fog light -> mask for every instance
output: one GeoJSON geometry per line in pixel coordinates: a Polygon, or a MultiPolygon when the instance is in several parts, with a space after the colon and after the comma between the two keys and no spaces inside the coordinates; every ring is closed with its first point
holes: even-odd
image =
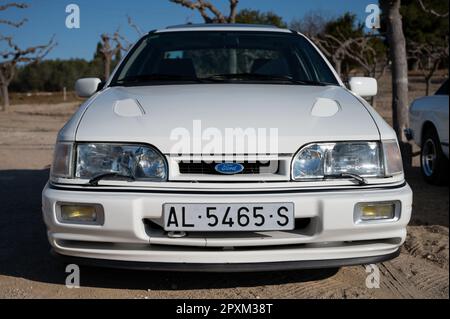
{"type": "Polygon", "coordinates": [[[104,215],[102,206],[97,204],[60,204],[59,208],[58,220],[63,223],[87,224],[96,225],[102,225],[104,221],[104,215]]]}
{"type": "Polygon", "coordinates": [[[400,202],[380,202],[378,203],[357,203],[355,211],[355,221],[358,222],[382,221],[385,220],[396,220],[399,216],[400,206],[400,202]]]}

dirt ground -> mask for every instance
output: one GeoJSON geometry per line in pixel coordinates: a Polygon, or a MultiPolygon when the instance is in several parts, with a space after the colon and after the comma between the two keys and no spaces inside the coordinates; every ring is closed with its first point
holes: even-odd
{"type": "MultiPolygon", "coordinates": [[[[449,216],[449,203],[448,186],[438,187],[427,185],[422,181],[416,158],[413,168],[407,171],[407,179],[414,191],[414,205],[412,221],[408,229],[408,238],[399,257],[379,265],[381,277],[380,289],[368,289],[365,284],[367,275],[365,267],[361,266],[338,269],[241,274],[192,274],[81,268],[81,289],[66,289],[64,267],[50,255],[44,226],[41,216],[41,191],[47,180],[56,133],[77,107],[76,103],[60,104],[15,105],[13,113],[5,114],[0,113],[0,199],[2,204],[0,210],[0,298],[449,298],[449,216]]],[[[389,119],[389,96],[385,93],[378,103],[380,113],[389,119]]],[[[422,95],[418,88],[411,97],[422,95]]],[[[389,81],[382,81],[387,88],[389,81]]]]}

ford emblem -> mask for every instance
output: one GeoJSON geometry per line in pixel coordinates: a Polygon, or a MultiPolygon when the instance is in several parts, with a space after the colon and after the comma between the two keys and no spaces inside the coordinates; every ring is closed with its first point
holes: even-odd
{"type": "Polygon", "coordinates": [[[215,170],[220,173],[222,174],[226,174],[230,175],[237,174],[241,173],[244,169],[244,167],[242,164],[236,163],[220,163],[215,166],[215,170]]]}

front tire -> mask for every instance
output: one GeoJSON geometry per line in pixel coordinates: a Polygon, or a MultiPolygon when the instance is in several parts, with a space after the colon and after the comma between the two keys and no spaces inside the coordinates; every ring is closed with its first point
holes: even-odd
{"type": "Polygon", "coordinates": [[[421,150],[421,167],[422,175],[427,183],[435,185],[441,185],[445,184],[448,180],[448,160],[443,153],[438,135],[435,128],[427,129],[427,130],[424,134],[422,141],[421,150]]]}

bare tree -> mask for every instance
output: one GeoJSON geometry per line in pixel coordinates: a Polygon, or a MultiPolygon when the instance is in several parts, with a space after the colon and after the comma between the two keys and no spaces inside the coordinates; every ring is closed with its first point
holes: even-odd
{"type": "Polygon", "coordinates": [[[427,13],[431,14],[438,17],[444,18],[448,18],[449,16],[449,12],[443,13],[439,13],[437,12],[433,9],[426,7],[426,6],[423,1],[424,0],[418,0],[418,2],[423,11],[427,13]]]}
{"type": "Polygon", "coordinates": [[[290,27],[291,29],[302,33],[309,37],[331,61],[337,73],[341,76],[343,76],[342,64],[347,55],[347,48],[353,43],[353,39],[346,37],[337,29],[338,36],[334,36],[330,34],[325,33],[325,29],[330,20],[323,18],[323,15],[319,13],[308,13],[300,20],[295,20],[291,22],[290,27]]]}
{"type": "MultiPolygon", "coordinates": [[[[375,48],[376,44],[375,41],[383,41],[378,36],[372,35],[368,35],[366,36],[354,39],[353,43],[346,48],[346,56],[355,63],[362,69],[365,76],[373,77],[378,80],[383,76],[384,76],[389,65],[389,60],[386,54],[375,48]]],[[[373,107],[376,107],[376,96],[371,98],[371,103],[373,107]]]]}
{"type": "MultiPolygon", "coordinates": [[[[410,43],[409,53],[418,63],[419,68],[423,75],[425,80],[426,86],[426,96],[430,95],[431,81],[435,73],[438,69],[442,62],[448,61],[449,53],[449,46],[438,46],[426,43],[424,44],[414,43],[410,43]]],[[[448,43],[448,39],[444,43],[448,43]]]]}
{"type": "MultiPolygon", "coordinates": [[[[106,81],[111,73],[111,66],[114,58],[119,52],[123,51],[127,52],[133,45],[132,41],[130,41],[121,33],[119,28],[112,34],[105,33],[101,34],[101,46],[100,51],[104,64],[104,76],[106,81]]],[[[144,35],[144,33],[140,27],[136,24],[130,16],[127,16],[127,20],[128,24],[137,34],[140,37],[144,35]]]]}
{"type": "Polygon", "coordinates": [[[339,39],[332,36],[323,36],[326,26],[330,20],[324,18],[321,13],[310,12],[299,19],[293,20],[290,24],[291,29],[302,33],[309,37],[331,61],[337,72],[341,77],[342,73],[342,62],[345,57],[343,47],[349,44],[343,39],[339,39]]]}
{"type": "MultiPolygon", "coordinates": [[[[448,35],[444,42],[446,45],[440,45],[425,43],[426,44],[410,43],[409,48],[409,53],[417,62],[417,66],[421,71],[425,79],[426,85],[426,95],[428,96],[430,93],[431,82],[432,78],[442,62],[447,61],[449,56],[448,35]]],[[[425,13],[430,14],[436,17],[447,19],[449,16],[449,12],[444,13],[440,13],[431,8],[427,7],[422,0],[417,0],[421,8],[425,13]]]]}
{"type": "Polygon", "coordinates": [[[135,30],[139,37],[144,35],[144,33],[140,27],[136,24],[130,16],[127,16],[128,25],[133,29],[135,30]]]}
{"type": "Polygon", "coordinates": [[[292,20],[289,26],[291,30],[294,30],[302,33],[309,37],[315,37],[324,32],[326,25],[332,20],[324,15],[325,13],[318,11],[313,11],[315,12],[310,12],[306,14],[300,19],[296,19],[292,20]]]}
{"type": "MultiPolygon", "coordinates": [[[[1,5],[0,6],[0,11],[4,11],[10,8],[15,8],[24,9],[28,7],[27,4],[22,3],[18,3],[12,2],[13,3],[9,3],[1,5]]],[[[5,24],[14,27],[19,28],[29,20],[26,19],[25,18],[18,22],[11,21],[6,19],[1,19],[0,17],[0,24],[5,24]]]]}
{"type": "MultiPolygon", "coordinates": [[[[0,79],[1,95],[3,99],[3,111],[8,111],[10,105],[8,88],[15,75],[17,66],[19,64],[36,63],[43,59],[56,45],[56,43],[52,37],[47,44],[39,45],[22,49],[14,42],[12,37],[0,34],[0,43],[3,43],[5,48],[0,51],[0,79]]],[[[16,8],[23,9],[28,8],[27,4],[11,2],[0,6],[0,12],[11,8],[16,8]]],[[[13,27],[18,28],[28,21],[26,19],[16,22],[5,19],[0,19],[0,24],[4,24],[13,27]]]]}
{"type": "MultiPolygon", "coordinates": [[[[379,40],[378,36],[370,35],[365,35],[360,37],[350,38],[346,37],[337,29],[337,37],[330,34],[320,34],[312,37],[312,39],[318,46],[332,61],[338,74],[345,79],[348,75],[342,68],[342,64],[344,60],[351,61],[361,68],[365,76],[369,76],[374,78],[379,79],[384,75],[389,64],[389,61],[386,55],[376,50],[375,45],[375,41],[379,40]]],[[[376,102],[374,98],[372,102],[376,102]]]]}
{"type": "Polygon", "coordinates": [[[197,10],[200,14],[206,23],[235,23],[237,14],[237,7],[240,0],[229,0],[229,7],[230,7],[228,16],[224,15],[219,9],[210,2],[205,0],[169,0],[169,1],[183,6],[192,10],[197,10]]]}
{"type": "Polygon", "coordinates": [[[331,61],[337,73],[342,77],[346,77],[343,71],[343,67],[342,66],[344,61],[347,57],[349,52],[349,48],[354,44],[355,40],[354,38],[350,38],[342,33],[339,28],[335,28],[337,34],[333,35],[326,32],[326,26],[332,20],[324,18],[321,13],[312,12],[307,14],[301,19],[292,21],[290,25],[291,29],[302,33],[309,37],[331,61]]]}
{"type": "Polygon", "coordinates": [[[359,44],[367,44],[365,37],[349,37],[343,34],[339,28],[335,28],[336,36],[329,33],[320,33],[315,36],[311,36],[311,38],[324,54],[331,59],[336,71],[345,81],[349,74],[343,70],[343,62],[347,59],[353,59],[357,62],[361,62],[356,58],[355,58],[357,50],[354,48],[359,44]]]}
{"type": "Polygon", "coordinates": [[[343,73],[342,64],[345,58],[347,53],[347,49],[354,41],[354,39],[348,38],[341,36],[338,38],[330,34],[323,34],[316,36],[312,36],[311,38],[314,42],[321,50],[325,55],[331,59],[336,71],[339,75],[339,76],[343,77],[343,73]]]}
{"type": "Polygon", "coordinates": [[[104,33],[101,36],[101,48],[100,50],[104,64],[104,79],[107,80],[111,73],[111,65],[114,57],[122,50],[127,50],[132,44],[122,36],[120,34],[118,30],[112,34],[104,33]]]}
{"type": "Polygon", "coordinates": [[[387,30],[387,39],[389,44],[390,58],[392,62],[392,92],[393,96],[392,103],[393,125],[398,137],[405,164],[410,165],[411,161],[411,147],[405,135],[405,129],[409,127],[408,102],[408,68],[406,48],[406,42],[403,30],[403,26],[402,17],[400,12],[401,0],[380,0],[381,7],[383,12],[386,16],[387,30]]]}
{"type": "Polygon", "coordinates": [[[386,56],[377,51],[371,43],[371,41],[376,39],[369,36],[363,37],[354,39],[353,44],[347,47],[346,51],[348,57],[358,64],[363,70],[365,76],[376,78],[378,80],[384,75],[388,67],[389,62],[386,56]]]}
{"type": "MultiPolygon", "coordinates": [[[[192,10],[197,10],[203,18],[205,23],[220,23],[224,24],[231,23],[236,23],[237,11],[237,7],[239,3],[239,0],[229,0],[229,13],[226,17],[219,9],[210,2],[206,0],[169,0],[169,1],[183,6],[192,10]]],[[[229,56],[229,73],[237,73],[237,53],[235,50],[231,50],[231,54],[229,56]]]]}
{"type": "MultiPolygon", "coordinates": [[[[332,62],[340,76],[345,77],[342,67],[343,60],[350,60],[359,66],[365,75],[379,79],[384,75],[389,65],[389,61],[385,53],[376,48],[376,41],[382,42],[383,40],[379,35],[371,34],[350,38],[344,35],[339,29],[335,29],[336,33],[335,35],[325,33],[326,26],[332,19],[325,17],[323,13],[319,12],[311,12],[298,19],[293,20],[290,24],[291,29],[302,33],[312,39],[316,44],[332,62]]],[[[373,97],[371,102],[374,107],[376,102],[375,97],[373,97]]]]}

